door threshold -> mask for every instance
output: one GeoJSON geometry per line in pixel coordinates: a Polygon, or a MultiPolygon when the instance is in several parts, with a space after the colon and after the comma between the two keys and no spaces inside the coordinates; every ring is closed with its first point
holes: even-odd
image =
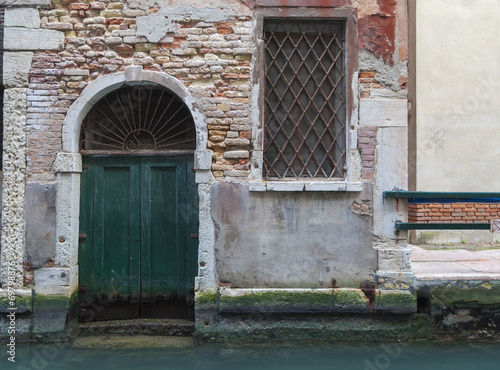
{"type": "Polygon", "coordinates": [[[126,320],[119,320],[84,322],[78,323],[78,331],[79,335],[96,335],[109,334],[132,335],[151,335],[174,336],[179,336],[192,337],[194,334],[194,322],[186,319],[130,319],[126,320]]]}

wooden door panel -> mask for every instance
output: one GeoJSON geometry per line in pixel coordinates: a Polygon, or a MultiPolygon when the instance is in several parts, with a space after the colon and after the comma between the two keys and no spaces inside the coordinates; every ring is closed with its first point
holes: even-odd
{"type": "Polygon", "coordinates": [[[140,191],[140,165],[138,159],[119,160],[112,158],[101,159],[101,166],[96,167],[94,203],[94,242],[102,248],[100,254],[94,256],[94,284],[102,284],[102,287],[93,287],[97,293],[101,288],[104,294],[112,301],[123,301],[140,302],[140,232],[139,223],[140,201],[137,195],[140,191]]]}
{"type": "Polygon", "coordinates": [[[159,312],[169,308],[160,302],[170,302],[170,306],[179,305],[173,301],[185,299],[184,279],[186,266],[185,254],[186,246],[185,240],[186,228],[185,224],[186,184],[186,162],[184,158],[152,159],[142,158],[141,207],[142,216],[141,267],[142,274],[141,307],[141,315],[151,316],[154,311],[151,307],[152,303],[159,312]]]}
{"type": "Polygon", "coordinates": [[[185,157],[90,157],[83,160],[90,166],[82,172],[81,211],[80,233],[88,235],[80,241],[80,285],[88,288],[79,295],[87,300],[100,301],[99,315],[95,319],[112,319],[140,317],[187,317],[187,300],[192,301],[192,289],[196,273],[197,239],[189,236],[198,232],[198,201],[194,173],[188,173],[187,168],[193,161],[185,157]]]}

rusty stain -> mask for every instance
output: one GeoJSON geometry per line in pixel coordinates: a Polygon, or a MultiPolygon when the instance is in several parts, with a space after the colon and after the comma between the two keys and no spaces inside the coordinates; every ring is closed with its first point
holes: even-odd
{"type": "Polygon", "coordinates": [[[227,280],[221,279],[220,278],[219,285],[221,287],[230,288],[231,286],[231,282],[227,280]]]}
{"type": "Polygon", "coordinates": [[[367,282],[363,282],[360,287],[361,290],[368,299],[368,303],[370,312],[373,312],[374,308],[375,294],[375,286],[373,283],[367,282]]]}
{"type": "Polygon", "coordinates": [[[336,279],[332,279],[331,281],[332,287],[333,288],[338,288],[336,279]]]}
{"type": "Polygon", "coordinates": [[[43,266],[46,267],[53,267],[54,265],[54,263],[52,259],[50,259],[46,261],[43,266]]]}

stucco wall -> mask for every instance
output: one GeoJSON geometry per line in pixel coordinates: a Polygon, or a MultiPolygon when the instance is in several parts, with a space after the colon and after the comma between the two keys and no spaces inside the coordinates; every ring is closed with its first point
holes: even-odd
{"type": "Polygon", "coordinates": [[[353,193],[316,192],[312,193],[294,192],[250,192],[247,186],[233,183],[213,183],[212,188],[212,214],[216,227],[216,237],[215,248],[218,261],[217,265],[219,278],[230,282],[232,287],[247,288],[253,287],[260,288],[270,287],[295,288],[359,287],[364,280],[373,280],[377,267],[377,254],[372,245],[372,225],[371,192],[353,193]]]}
{"type": "Polygon", "coordinates": [[[500,173],[497,169],[500,158],[499,140],[500,134],[496,130],[499,126],[500,106],[497,101],[496,92],[500,83],[500,40],[497,35],[500,28],[500,3],[496,0],[416,0],[416,141],[416,153],[409,153],[417,158],[416,174],[416,191],[498,191],[500,173]]]}

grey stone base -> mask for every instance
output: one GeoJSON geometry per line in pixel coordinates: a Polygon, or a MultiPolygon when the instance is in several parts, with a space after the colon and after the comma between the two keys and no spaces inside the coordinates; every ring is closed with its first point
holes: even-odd
{"type": "Polygon", "coordinates": [[[110,334],[133,335],[137,334],[144,335],[182,336],[192,336],[194,332],[194,322],[186,320],[162,319],[137,319],[133,320],[119,320],[82,323],[78,323],[78,335],[95,335],[110,334]]]}
{"type": "Polygon", "coordinates": [[[358,289],[232,289],[222,288],[216,292],[208,293],[197,293],[195,297],[196,322],[195,329],[195,338],[200,341],[312,340],[408,340],[417,336],[413,332],[412,319],[417,309],[416,297],[407,290],[393,291],[374,289],[370,291],[358,289]]]}
{"type": "Polygon", "coordinates": [[[312,340],[319,341],[333,341],[356,340],[384,341],[409,340],[414,337],[413,333],[411,315],[294,315],[253,314],[249,315],[226,315],[221,317],[218,323],[207,324],[203,322],[195,324],[195,337],[198,341],[217,342],[232,342],[267,341],[271,340],[278,341],[312,340]]]}

